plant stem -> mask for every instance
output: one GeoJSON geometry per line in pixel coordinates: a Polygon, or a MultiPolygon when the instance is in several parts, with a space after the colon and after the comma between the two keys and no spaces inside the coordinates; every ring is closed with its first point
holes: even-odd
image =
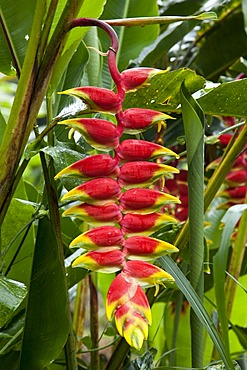
{"type": "MultiPolygon", "coordinates": [[[[90,328],[92,344],[93,348],[98,348],[99,343],[98,342],[99,335],[98,320],[98,294],[93,280],[91,275],[89,275],[89,279],[90,299],[90,328]]],[[[91,370],[99,370],[100,368],[99,359],[99,355],[98,351],[95,351],[91,352],[91,370]]]]}
{"type": "Polygon", "coordinates": [[[120,370],[123,363],[123,361],[127,354],[130,348],[129,344],[126,342],[124,338],[121,338],[110,359],[105,369],[106,370],[120,370]]]}

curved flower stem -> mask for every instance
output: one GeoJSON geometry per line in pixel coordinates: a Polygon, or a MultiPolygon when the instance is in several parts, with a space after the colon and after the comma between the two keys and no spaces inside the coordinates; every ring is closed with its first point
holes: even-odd
{"type": "Polygon", "coordinates": [[[118,92],[119,97],[123,102],[124,95],[124,91],[122,87],[121,80],[121,76],[116,64],[116,55],[118,51],[119,43],[117,34],[111,26],[105,22],[100,20],[88,18],[79,18],[73,20],[70,24],[69,30],[77,27],[96,26],[101,28],[107,33],[110,38],[111,42],[111,46],[109,47],[108,54],[108,65],[111,76],[116,85],[118,92]]]}
{"type": "MultiPolygon", "coordinates": [[[[95,284],[91,275],[89,275],[89,279],[90,299],[90,328],[92,344],[93,348],[98,348],[98,329],[99,331],[98,324],[98,295],[97,290],[95,284]]],[[[97,351],[93,351],[95,352],[91,352],[91,369],[98,370],[99,370],[100,366],[99,359],[99,352],[97,351]]],[[[98,279],[97,278],[95,274],[94,276],[94,280],[98,279]]]]}

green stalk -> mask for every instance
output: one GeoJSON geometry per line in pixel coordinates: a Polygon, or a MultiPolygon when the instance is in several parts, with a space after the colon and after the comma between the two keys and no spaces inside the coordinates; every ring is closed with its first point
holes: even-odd
{"type": "MultiPolygon", "coordinates": [[[[190,269],[190,281],[192,286],[198,295],[199,299],[203,302],[204,292],[204,207],[203,195],[204,185],[204,118],[202,110],[195,100],[189,94],[183,83],[181,89],[181,101],[186,143],[188,163],[188,184],[189,206],[189,217],[190,221],[189,228],[190,269]]],[[[203,341],[204,329],[202,324],[194,310],[191,310],[191,343],[192,367],[203,367],[203,341]]]]}
{"type": "Polygon", "coordinates": [[[106,370],[116,370],[121,369],[121,367],[126,356],[130,348],[129,344],[126,342],[124,338],[121,338],[110,359],[105,369],[106,370]]]}
{"type": "MultiPolygon", "coordinates": [[[[98,340],[99,342],[99,332],[98,313],[98,307],[99,309],[98,300],[98,295],[97,290],[95,284],[95,279],[97,279],[96,274],[94,277],[94,282],[91,275],[89,275],[89,279],[90,299],[90,331],[91,335],[92,345],[94,349],[97,349],[99,345],[98,340]]],[[[91,352],[91,370],[99,370],[100,368],[99,356],[99,352],[97,350],[91,352]]]]}
{"type": "MultiPolygon", "coordinates": [[[[204,193],[204,212],[205,212],[214,198],[232,167],[236,159],[241,152],[245,146],[247,141],[247,126],[246,124],[227,154],[221,161],[210,179],[204,193]]],[[[182,251],[185,247],[188,241],[189,237],[189,220],[187,220],[180,232],[174,244],[182,251]]]]}

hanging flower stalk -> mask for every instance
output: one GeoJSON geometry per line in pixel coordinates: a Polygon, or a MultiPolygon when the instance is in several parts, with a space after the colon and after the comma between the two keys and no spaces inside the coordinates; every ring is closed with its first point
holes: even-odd
{"type": "Polygon", "coordinates": [[[167,253],[178,252],[177,248],[172,244],[150,237],[162,224],[178,222],[171,216],[161,212],[165,204],[180,203],[177,197],[149,188],[152,184],[161,178],[170,176],[179,172],[176,168],[159,163],[149,161],[164,156],[178,157],[175,153],[160,145],[140,140],[125,140],[121,142],[122,133],[137,134],[156,124],[162,125],[169,116],[163,113],[148,109],[133,108],[123,111],[122,104],[126,92],[140,88],[146,85],[151,77],[161,71],[150,68],[137,68],[119,73],[116,64],[116,55],[118,47],[118,39],[113,29],[102,21],[87,19],[78,19],[72,22],[71,27],[96,25],[104,29],[111,38],[111,46],[108,52],[108,64],[111,75],[116,85],[116,93],[109,90],[96,87],[80,87],[67,90],[63,93],[71,95],[83,100],[91,111],[115,115],[117,125],[105,119],[93,118],[77,118],[59,122],[79,132],[92,147],[104,152],[110,152],[114,154],[97,154],[81,160],[60,171],[55,178],[60,178],[66,176],[79,177],[83,183],[67,193],[61,200],[81,202],[66,210],[62,215],[75,217],[93,226],[94,228],[78,236],[71,242],[70,248],[82,248],[82,255],[75,259],[72,266],[85,268],[92,271],[111,272],[119,272],[109,288],[106,305],[106,311],[109,321],[114,317],[118,332],[133,348],[140,349],[148,334],[148,325],[151,325],[151,310],[143,289],[154,285],[158,293],[158,285],[174,281],[173,276],[151,263],[154,259],[167,253]]]}

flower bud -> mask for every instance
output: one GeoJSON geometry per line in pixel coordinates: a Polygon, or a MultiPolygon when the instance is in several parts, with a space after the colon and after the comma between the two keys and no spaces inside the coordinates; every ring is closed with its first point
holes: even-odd
{"type": "Polygon", "coordinates": [[[166,204],[173,203],[180,203],[180,200],[172,195],[155,190],[138,188],[136,189],[129,189],[121,196],[120,201],[120,207],[123,213],[143,213],[141,214],[151,213],[160,209],[166,204]]]}
{"type": "Polygon", "coordinates": [[[78,201],[85,202],[90,204],[99,205],[103,205],[108,203],[112,203],[116,201],[120,198],[122,193],[120,187],[116,181],[110,178],[97,178],[99,179],[94,179],[86,182],[73,189],[67,193],[62,197],[62,201],[68,200],[73,201],[78,201]]]}
{"type": "Polygon", "coordinates": [[[160,213],[142,214],[133,214],[129,213],[129,214],[124,215],[120,223],[122,232],[127,236],[133,236],[141,234],[147,236],[152,234],[158,230],[163,226],[169,223],[177,223],[178,221],[173,217],[169,215],[160,213]]]}
{"type": "Polygon", "coordinates": [[[175,246],[165,241],[152,238],[145,236],[134,236],[127,239],[124,246],[123,251],[126,255],[128,259],[137,259],[148,260],[156,258],[163,255],[167,253],[173,253],[179,251],[175,246]]]}
{"type": "Polygon", "coordinates": [[[221,196],[234,199],[237,198],[244,199],[246,195],[247,191],[247,186],[239,186],[232,188],[228,188],[223,191],[217,195],[221,196]]]}
{"type": "Polygon", "coordinates": [[[104,225],[113,225],[113,226],[121,221],[122,215],[118,205],[114,204],[105,205],[101,206],[97,206],[86,204],[81,204],[71,207],[63,212],[62,216],[70,216],[75,217],[82,220],[91,225],[101,226],[104,225]]]}
{"type": "Polygon", "coordinates": [[[155,296],[158,292],[158,284],[162,284],[165,282],[174,282],[174,278],[168,273],[156,266],[147,262],[138,260],[127,261],[127,262],[122,271],[128,276],[132,277],[136,280],[138,284],[145,288],[152,286],[156,286],[156,291],[155,296]]]}
{"type": "Polygon", "coordinates": [[[137,89],[138,88],[146,86],[151,78],[157,74],[163,72],[163,71],[157,69],[144,67],[139,67],[141,68],[135,68],[124,70],[121,74],[122,80],[122,84],[124,88],[125,91],[132,91],[137,89]]]}
{"type": "Polygon", "coordinates": [[[174,167],[162,164],[150,162],[140,161],[138,162],[128,162],[122,165],[120,169],[120,174],[118,180],[121,187],[128,188],[144,186],[145,187],[150,185],[157,180],[162,177],[166,175],[170,175],[172,173],[179,173],[179,170],[174,167]]]}
{"type": "Polygon", "coordinates": [[[117,130],[117,126],[116,126],[111,122],[106,120],[93,118],[79,118],[77,119],[71,119],[59,122],[59,124],[63,124],[68,126],[78,131],[93,148],[104,151],[109,151],[116,148],[119,144],[119,135],[117,130]]]}
{"type": "Polygon", "coordinates": [[[107,154],[98,154],[96,155],[87,157],[76,162],[60,171],[55,177],[56,180],[60,177],[79,177],[83,179],[87,180],[91,178],[95,178],[107,176],[112,177],[117,177],[119,173],[118,159],[114,158],[107,154]]]}
{"type": "Polygon", "coordinates": [[[122,123],[124,127],[124,131],[131,134],[136,134],[146,130],[147,129],[151,127],[156,123],[163,124],[165,119],[171,119],[173,118],[166,114],[161,112],[148,109],[136,108],[131,108],[129,109],[128,109],[123,112],[123,116],[122,123]]]}
{"type": "Polygon", "coordinates": [[[229,183],[242,184],[247,182],[247,170],[245,169],[238,170],[232,171],[226,176],[226,179],[229,183]]]}
{"type": "Polygon", "coordinates": [[[179,156],[171,150],[158,144],[142,140],[135,140],[129,139],[124,141],[117,147],[116,151],[118,155],[122,160],[127,161],[143,161],[165,156],[174,156],[179,159],[179,156]]]}
{"type": "Polygon", "coordinates": [[[125,263],[124,255],[120,249],[111,247],[112,248],[105,248],[104,250],[92,251],[86,253],[75,259],[76,260],[72,263],[72,267],[80,267],[88,269],[94,271],[110,273],[115,272],[121,269],[123,263],[125,263]]]}
{"type": "Polygon", "coordinates": [[[116,246],[121,247],[124,245],[124,239],[121,230],[113,226],[100,226],[102,227],[97,227],[82,234],[77,237],[71,242],[70,247],[72,248],[76,247],[77,248],[81,248],[90,250],[94,250],[98,249],[102,247],[112,247],[116,246]]]}
{"type": "Polygon", "coordinates": [[[117,94],[110,90],[103,88],[87,86],[88,87],[78,87],[66,90],[67,91],[60,92],[60,94],[65,94],[73,96],[79,98],[87,105],[89,109],[95,112],[110,113],[117,114],[122,108],[121,100],[119,98],[117,94]]]}

